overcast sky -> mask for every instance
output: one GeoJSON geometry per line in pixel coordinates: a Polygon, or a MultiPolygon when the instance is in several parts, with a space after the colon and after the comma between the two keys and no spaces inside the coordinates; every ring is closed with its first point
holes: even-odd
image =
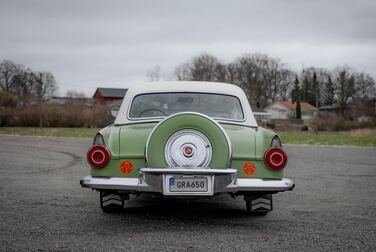
{"type": "Polygon", "coordinates": [[[0,60],[7,59],[23,64],[35,70],[51,71],[55,76],[59,85],[59,94],[63,96],[68,89],[75,89],[91,96],[97,87],[127,87],[131,83],[145,80],[145,73],[158,63],[166,76],[171,75],[175,66],[200,53],[206,52],[214,55],[227,63],[243,53],[261,52],[273,57],[279,57],[293,69],[312,66],[333,68],[338,65],[349,65],[360,71],[366,71],[376,77],[376,0],[324,0],[310,1],[306,0],[214,1],[160,1],[155,0],[145,1],[68,1],[0,0],[0,60]]]}

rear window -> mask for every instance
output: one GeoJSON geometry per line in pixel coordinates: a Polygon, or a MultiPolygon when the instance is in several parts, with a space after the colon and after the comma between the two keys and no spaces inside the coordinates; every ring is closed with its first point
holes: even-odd
{"type": "Polygon", "coordinates": [[[154,93],[138,95],[133,100],[129,113],[130,118],[166,117],[176,113],[189,111],[201,113],[213,118],[220,118],[234,120],[243,120],[244,116],[240,101],[237,97],[228,95],[220,94],[196,93],[188,93],[154,93]]]}

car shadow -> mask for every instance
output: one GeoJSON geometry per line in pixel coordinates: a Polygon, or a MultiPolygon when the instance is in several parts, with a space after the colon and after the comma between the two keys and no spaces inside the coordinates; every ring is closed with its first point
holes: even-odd
{"type": "Polygon", "coordinates": [[[179,221],[177,220],[186,221],[186,220],[193,221],[202,222],[227,219],[232,220],[244,218],[255,217],[246,212],[244,200],[240,197],[235,199],[228,196],[218,196],[208,199],[186,199],[166,198],[158,196],[143,195],[139,197],[132,198],[126,203],[120,214],[125,214],[129,216],[162,220],[165,219],[179,221]]]}
{"type": "Polygon", "coordinates": [[[142,195],[138,197],[131,197],[130,200],[126,201],[123,209],[119,211],[110,213],[103,212],[98,208],[94,209],[87,214],[80,217],[81,229],[86,230],[88,226],[92,230],[101,230],[102,233],[121,233],[131,231],[138,234],[154,232],[166,232],[170,233],[179,232],[196,232],[196,230],[207,230],[204,232],[215,232],[219,229],[224,230],[259,230],[268,222],[273,222],[273,218],[269,218],[269,216],[256,216],[249,214],[246,210],[244,200],[240,197],[234,199],[227,195],[222,195],[207,199],[183,199],[156,197],[148,195],[142,195]]]}

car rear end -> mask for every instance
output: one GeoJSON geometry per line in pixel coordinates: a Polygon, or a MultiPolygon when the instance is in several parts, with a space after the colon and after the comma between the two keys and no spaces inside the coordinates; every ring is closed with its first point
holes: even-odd
{"type": "MultiPolygon", "coordinates": [[[[119,205],[123,205],[129,194],[148,193],[160,194],[166,197],[209,197],[222,193],[228,193],[234,196],[244,196],[248,211],[253,212],[268,212],[272,210],[272,203],[271,194],[293,189],[294,183],[290,180],[283,177],[283,170],[287,163],[287,156],[283,149],[279,138],[275,133],[257,126],[243,124],[249,110],[238,98],[242,107],[243,117],[231,118],[227,120],[210,117],[207,113],[184,111],[149,120],[156,114],[166,113],[160,108],[171,107],[159,104],[157,109],[146,107],[135,113],[144,117],[146,113],[155,113],[145,120],[134,120],[128,124],[113,125],[101,130],[94,139],[94,143],[88,153],[88,161],[91,167],[91,175],[87,176],[80,181],[82,186],[101,191],[101,206],[104,202],[103,198],[110,199],[118,198],[119,205]]],[[[178,98],[174,97],[178,102],[180,94],[182,102],[193,102],[199,96],[179,92],[178,98]]],[[[221,109],[217,114],[225,115],[225,110],[221,109]]],[[[133,108],[128,109],[128,117],[133,108]]],[[[171,103],[171,96],[167,100],[171,103]]]]}

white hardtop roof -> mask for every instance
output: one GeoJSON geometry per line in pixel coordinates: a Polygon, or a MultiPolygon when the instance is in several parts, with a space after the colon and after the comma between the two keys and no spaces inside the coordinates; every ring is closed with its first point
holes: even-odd
{"type": "Polygon", "coordinates": [[[240,99],[244,113],[245,119],[241,121],[225,120],[217,120],[220,121],[254,127],[257,127],[257,123],[254,117],[244,92],[242,89],[235,85],[231,84],[214,82],[184,81],[165,81],[161,82],[144,82],[136,83],[130,86],[124,98],[117,117],[114,124],[126,124],[151,121],[159,121],[154,118],[128,119],[128,113],[129,108],[134,97],[140,94],[152,93],[175,92],[187,92],[210,93],[223,94],[236,96],[240,99]]]}
{"type": "Polygon", "coordinates": [[[129,88],[128,92],[140,93],[157,92],[199,92],[216,93],[220,93],[229,94],[237,96],[243,92],[243,90],[237,86],[232,84],[223,83],[217,82],[211,82],[189,81],[165,81],[163,82],[148,82],[140,83],[133,85],[129,88]]]}

